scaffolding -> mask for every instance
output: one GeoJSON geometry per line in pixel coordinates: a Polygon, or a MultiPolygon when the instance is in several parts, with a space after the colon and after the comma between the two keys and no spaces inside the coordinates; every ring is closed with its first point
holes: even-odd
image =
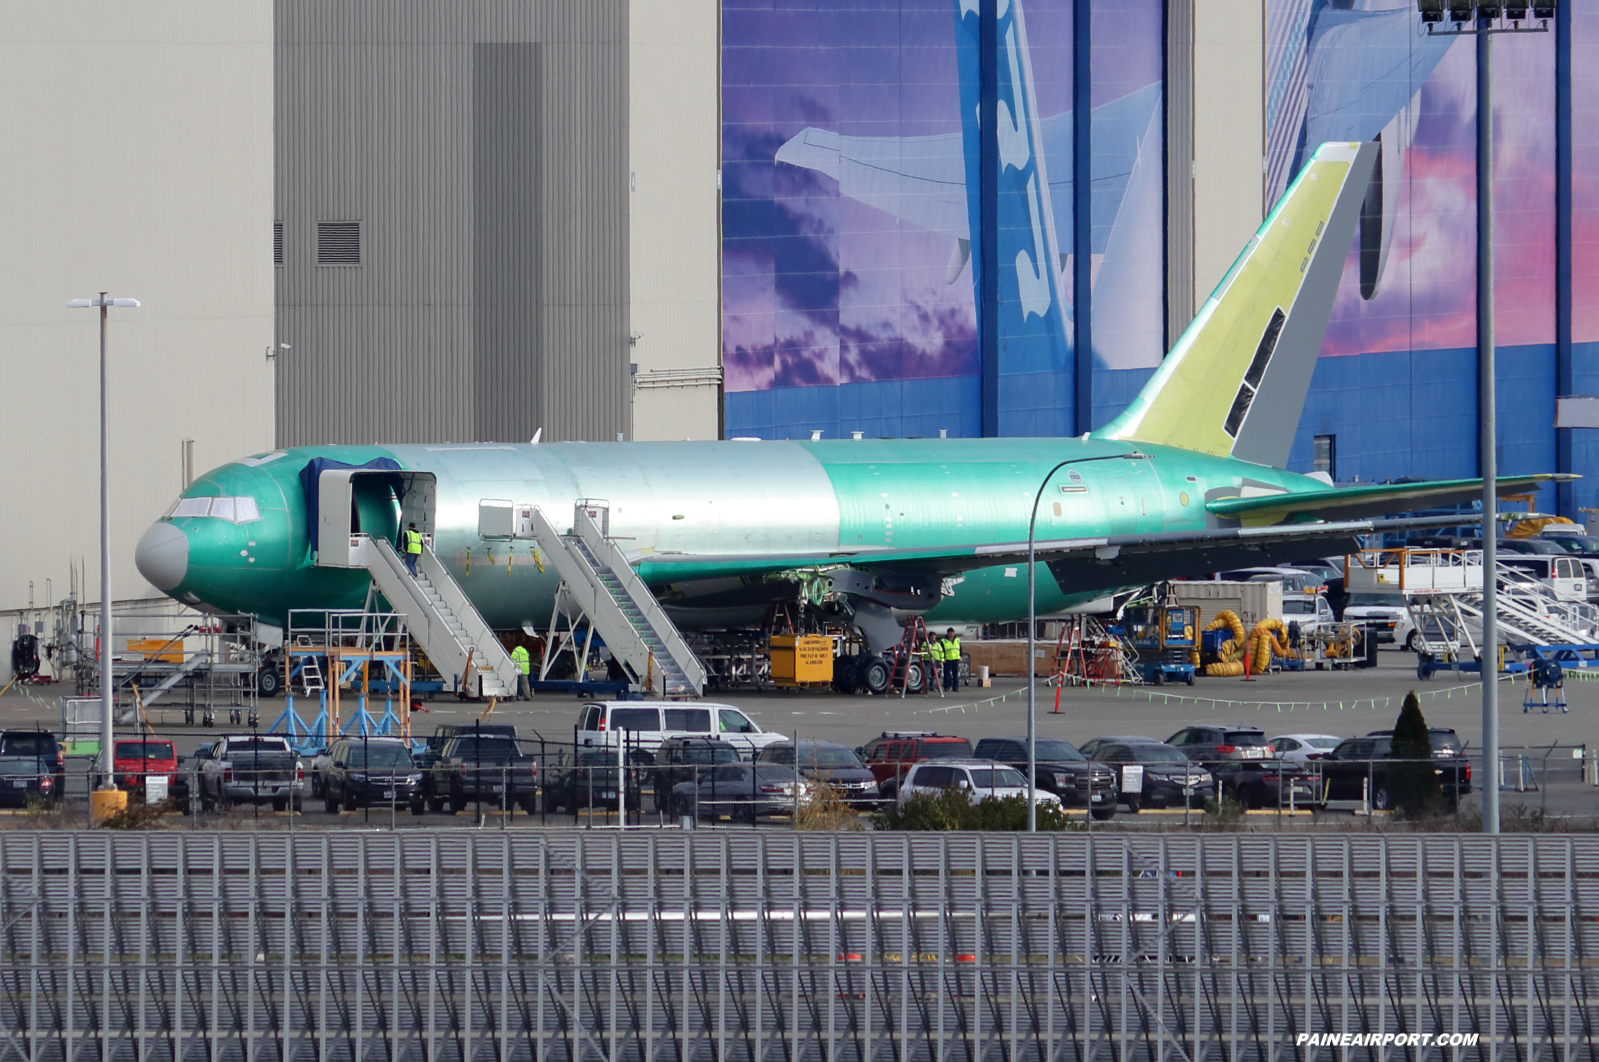
{"type": "MultiPolygon", "coordinates": [[[[172,715],[181,711],[184,724],[215,725],[220,711],[226,713],[231,724],[255,726],[259,716],[258,677],[263,658],[257,641],[256,618],[250,614],[206,615],[175,629],[173,617],[161,614],[119,613],[114,620],[117,643],[125,641],[126,649],[113,655],[114,717],[120,725],[133,725],[143,721],[170,721],[172,715]]],[[[89,671],[88,692],[98,692],[98,670],[89,671]]],[[[92,662],[99,649],[97,640],[85,656],[92,662]]]]}
{"type": "Polygon", "coordinates": [[[268,731],[285,735],[300,753],[318,751],[343,734],[398,736],[410,740],[410,722],[412,645],[404,614],[363,609],[339,610],[306,609],[289,611],[283,654],[285,707],[268,731]],[[301,692],[299,700],[312,702],[316,711],[307,723],[295,695],[297,684],[301,692]],[[382,714],[373,715],[381,695],[382,714]]]}

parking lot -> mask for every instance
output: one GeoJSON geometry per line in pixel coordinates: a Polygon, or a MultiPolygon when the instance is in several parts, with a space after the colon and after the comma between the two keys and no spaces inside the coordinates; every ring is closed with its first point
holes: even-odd
{"type": "MultiPolygon", "coordinates": [[[[1081,743],[1107,734],[1136,734],[1162,740],[1189,724],[1218,723],[1260,727],[1266,734],[1321,733],[1345,737],[1394,726],[1404,694],[1416,689],[1429,725],[1455,728],[1474,762],[1481,742],[1480,689],[1443,675],[1418,683],[1410,656],[1392,652],[1373,670],[1270,675],[1247,682],[1236,678],[1202,679],[1195,687],[1063,689],[1056,709],[1056,690],[1041,686],[1038,691],[1038,736],[1081,743]]],[[[1020,680],[1000,678],[992,689],[965,688],[959,696],[867,697],[791,691],[737,691],[710,698],[740,707],[764,729],[798,738],[822,738],[854,748],[885,732],[916,730],[958,735],[972,740],[1024,734],[1026,694],[1020,680]]],[[[1578,748],[1599,745],[1599,684],[1570,680],[1565,688],[1570,712],[1523,712],[1524,683],[1501,684],[1501,747],[1507,786],[1521,779],[1524,791],[1502,790],[1507,819],[1520,807],[1569,820],[1574,827],[1599,819],[1599,788],[1583,784],[1578,748]]],[[[546,800],[532,817],[517,807],[507,811],[488,804],[413,816],[407,808],[379,807],[331,814],[307,791],[300,815],[275,814],[270,806],[241,806],[191,816],[173,826],[276,825],[292,829],[354,824],[407,827],[467,824],[562,826],[616,824],[616,814],[588,809],[555,811],[546,800]]],[[[541,695],[530,702],[497,704],[489,720],[514,724],[523,740],[543,740],[546,750],[571,749],[581,701],[541,695]]],[[[56,727],[56,692],[44,686],[0,697],[0,724],[7,728],[56,727]]],[[[424,737],[440,724],[471,724],[487,706],[441,697],[412,716],[413,736],[424,737]]],[[[1242,821],[1251,828],[1311,828],[1349,823],[1348,810],[1310,816],[1302,811],[1293,817],[1254,811],[1242,821]]],[[[153,725],[185,757],[230,729],[168,725],[154,718],[153,725]]],[[[85,759],[68,760],[67,803],[56,819],[87,818],[85,759]]],[[[1117,814],[1111,826],[1145,828],[1204,818],[1203,814],[1147,810],[1139,815],[1117,814]]],[[[635,823],[677,825],[670,808],[658,815],[647,787],[635,823]]],[[[1480,807],[1480,789],[1462,802],[1462,815],[1470,816],[1480,807]]],[[[278,715],[280,699],[262,702],[263,725],[278,715]]],[[[791,828],[785,817],[761,821],[763,828],[791,828]]],[[[6,825],[21,825],[28,813],[13,813],[6,825]]]]}

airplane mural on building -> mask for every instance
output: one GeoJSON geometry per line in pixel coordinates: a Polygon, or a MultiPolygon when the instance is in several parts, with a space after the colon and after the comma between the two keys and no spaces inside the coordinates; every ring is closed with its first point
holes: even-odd
{"type": "MultiPolygon", "coordinates": [[[[1419,34],[1414,5],[1405,0],[1296,0],[1280,18],[1283,31],[1269,46],[1267,185],[1274,199],[1318,144],[1337,141],[1370,141],[1380,146],[1360,214],[1360,293],[1368,301],[1379,291],[1394,233],[1405,154],[1414,140],[1421,87],[1456,38],[1419,34]]],[[[1073,240],[1073,112],[1039,117],[1022,1],[998,4],[1001,165],[1000,225],[1036,233],[1036,247],[1001,260],[1001,337],[1013,372],[1020,358],[1036,369],[1065,366],[1072,310],[1060,284],[1073,240]],[[1046,257],[1056,268],[1051,276],[1036,265],[1046,257]]],[[[966,275],[977,218],[977,0],[954,0],[963,130],[921,137],[854,136],[810,126],[790,137],[776,152],[775,159],[837,180],[840,194],[951,239],[946,283],[966,275]]],[[[1162,319],[1159,286],[1149,284],[1150,265],[1163,260],[1164,149],[1163,86],[1157,82],[1092,109],[1092,278],[1097,336],[1128,337],[1162,319]]],[[[1096,341],[1095,359],[1107,369],[1146,368],[1159,364],[1159,348],[1096,341]]]]}

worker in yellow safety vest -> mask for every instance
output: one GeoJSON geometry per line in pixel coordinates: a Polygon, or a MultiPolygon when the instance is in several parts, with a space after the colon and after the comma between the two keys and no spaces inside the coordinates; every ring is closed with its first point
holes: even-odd
{"type": "Polygon", "coordinates": [[[959,686],[959,668],[961,656],[960,641],[953,628],[949,628],[940,642],[944,670],[943,686],[946,691],[957,691],[959,686]]]}
{"type": "Polygon", "coordinates": [[[404,533],[404,560],[410,574],[415,578],[418,574],[417,566],[423,547],[423,537],[416,529],[416,525],[412,521],[404,533]]]}
{"type": "Polygon", "coordinates": [[[528,688],[530,683],[531,661],[529,651],[524,645],[518,644],[512,650],[510,654],[511,658],[518,668],[518,679],[517,700],[525,700],[528,696],[528,688]]]}

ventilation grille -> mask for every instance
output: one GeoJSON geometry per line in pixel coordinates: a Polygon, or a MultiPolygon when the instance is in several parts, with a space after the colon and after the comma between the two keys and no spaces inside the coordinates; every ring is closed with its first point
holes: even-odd
{"type": "Polygon", "coordinates": [[[317,263],[323,266],[357,266],[361,264],[360,222],[354,221],[338,221],[334,222],[319,222],[317,229],[317,263]]]}
{"type": "Polygon", "coordinates": [[[275,266],[284,266],[284,232],[283,223],[280,221],[273,224],[273,262],[275,266]]]}

